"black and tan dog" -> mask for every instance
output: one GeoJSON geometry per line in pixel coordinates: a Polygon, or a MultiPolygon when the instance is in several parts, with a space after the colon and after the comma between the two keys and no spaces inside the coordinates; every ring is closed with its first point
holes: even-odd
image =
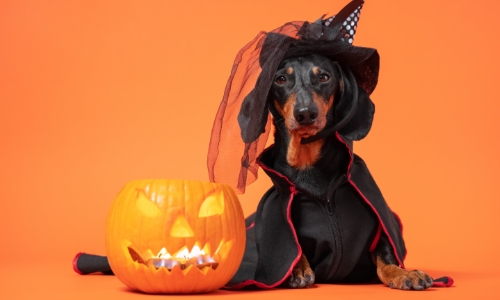
{"type": "Polygon", "coordinates": [[[378,278],[392,288],[424,290],[431,286],[451,286],[454,282],[448,277],[434,279],[420,271],[407,271],[404,265],[406,251],[400,219],[390,208],[363,160],[353,152],[353,143],[364,138],[371,129],[374,113],[374,105],[370,97],[378,82],[379,68],[379,56],[376,49],[352,45],[364,0],[352,0],[334,16],[320,18],[313,22],[303,21],[291,21],[269,32],[261,32],[238,52],[215,119],[207,157],[208,174],[211,181],[229,184],[241,193],[256,179],[259,167],[269,176],[273,184],[260,201],[254,214],[247,218],[246,249],[241,265],[226,287],[237,289],[253,286],[264,288],[272,288],[284,285],[292,288],[307,287],[314,283],[365,282],[378,278]],[[273,120],[275,129],[274,144],[264,150],[273,120]]]}
{"type": "MultiPolygon", "coordinates": [[[[298,201],[305,202],[312,200],[306,198],[325,199],[329,201],[332,185],[337,188],[347,170],[349,163],[341,153],[345,146],[335,138],[324,138],[305,144],[300,142],[315,135],[319,132],[334,125],[336,103],[346,89],[358,87],[345,84],[345,75],[339,64],[319,55],[309,55],[284,60],[280,65],[275,75],[268,99],[268,106],[275,120],[275,145],[273,151],[273,169],[286,176],[305,196],[298,201]]],[[[376,273],[381,281],[393,288],[423,290],[433,285],[431,277],[419,270],[410,271],[400,268],[387,237],[382,233],[371,254],[376,267],[376,273]]],[[[315,282],[315,273],[309,264],[309,260],[318,260],[318,246],[309,249],[305,238],[301,240],[299,232],[299,238],[303,252],[301,257],[293,269],[292,275],[284,283],[289,287],[307,287],[315,282]]],[[[324,228],[307,229],[328,233],[330,224],[323,224],[324,228]]],[[[373,116],[373,107],[366,114],[367,122],[371,123],[373,116]]],[[[351,199],[341,199],[337,197],[336,202],[348,201],[351,199]]],[[[343,253],[344,257],[350,253],[343,253]]]]}

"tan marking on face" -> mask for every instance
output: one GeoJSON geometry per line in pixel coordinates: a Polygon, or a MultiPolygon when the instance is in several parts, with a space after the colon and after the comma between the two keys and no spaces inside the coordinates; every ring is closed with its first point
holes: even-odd
{"type": "Polygon", "coordinates": [[[319,68],[315,66],[315,67],[312,68],[313,74],[318,75],[319,73],[319,68]]]}
{"type": "Polygon", "coordinates": [[[293,112],[295,104],[295,93],[293,93],[286,101],[283,107],[281,107],[277,101],[278,100],[274,100],[274,105],[285,120],[285,124],[288,130],[292,130],[296,127],[296,123],[293,112]]]}
{"type": "Polygon", "coordinates": [[[287,126],[289,128],[290,140],[287,151],[287,162],[292,166],[299,169],[305,169],[317,162],[321,155],[321,149],[324,143],[324,140],[320,140],[307,144],[301,144],[301,139],[315,134],[326,126],[327,115],[334,103],[334,92],[327,101],[324,101],[322,97],[315,93],[313,93],[313,100],[318,108],[318,117],[314,124],[310,128],[304,129],[300,128],[292,130],[287,126]]]}
{"type": "Polygon", "coordinates": [[[328,100],[329,101],[324,101],[324,99],[319,95],[315,93],[313,93],[313,100],[316,105],[317,105],[318,109],[318,116],[316,122],[315,121],[317,128],[318,126],[318,131],[323,129],[326,125],[327,117],[326,117],[328,113],[333,105],[334,101],[334,93],[332,93],[332,94],[328,100]]]}
{"type": "Polygon", "coordinates": [[[280,115],[284,116],[284,111],[282,107],[281,107],[276,99],[275,98],[273,102],[276,109],[277,109],[280,114],[280,115]]]}
{"type": "Polygon", "coordinates": [[[286,74],[290,74],[289,75],[293,73],[294,70],[293,67],[288,67],[286,71],[288,73],[286,74]]]}
{"type": "MultiPolygon", "coordinates": [[[[287,151],[287,162],[293,167],[300,169],[304,169],[311,166],[320,158],[321,148],[324,144],[323,140],[316,141],[305,145],[301,144],[301,139],[316,134],[319,130],[316,126],[305,128],[300,127],[296,121],[293,112],[295,104],[295,93],[293,93],[286,102],[282,108],[276,100],[274,100],[274,104],[279,113],[282,115],[285,120],[285,125],[290,136],[290,140],[287,151]]],[[[326,124],[326,115],[324,123],[326,124]]],[[[333,103],[333,96],[332,101],[333,103]]]]}

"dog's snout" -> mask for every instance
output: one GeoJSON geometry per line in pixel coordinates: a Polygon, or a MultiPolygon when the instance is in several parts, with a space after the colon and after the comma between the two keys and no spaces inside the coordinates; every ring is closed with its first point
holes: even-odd
{"type": "Polygon", "coordinates": [[[294,110],[294,116],[297,122],[301,125],[309,125],[314,123],[318,116],[318,112],[316,109],[312,108],[302,108],[294,110]]]}

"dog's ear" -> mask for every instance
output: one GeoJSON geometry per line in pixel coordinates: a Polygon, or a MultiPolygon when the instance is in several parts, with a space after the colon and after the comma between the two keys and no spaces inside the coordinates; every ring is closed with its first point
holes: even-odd
{"type": "Polygon", "coordinates": [[[254,142],[261,134],[265,132],[269,113],[267,101],[257,101],[255,94],[255,90],[252,90],[245,98],[241,106],[238,116],[238,122],[240,127],[242,140],[248,144],[254,142]]]}
{"type": "MultiPolygon", "coordinates": [[[[258,59],[258,63],[262,69],[256,81],[253,90],[243,99],[238,116],[238,121],[241,131],[241,136],[244,142],[248,144],[257,140],[261,134],[266,132],[266,125],[269,118],[269,113],[267,99],[273,80],[276,71],[290,45],[295,39],[287,35],[275,33],[268,33],[262,45],[258,59]]],[[[247,66],[247,72],[251,71],[253,67],[247,66]]],[[[253,64],[257,64],[256,60],[253,64]]],[[[251,76],[247,75],[247,78],[251,76]]]]}
{"type": "Polygon", "coordinates": [[[338,132],[344,137],[349,140],[361,140],[368,134],[371,128],[374,116],[375,107],[368,94],[362,88],[357,85],[356,80],[349,69],[343,70],[339,65],[338,68],[340,75],[340,95],[337,97],[338,101],[335,106],[335,118],[338,122],[350,117],[350,119],[338,132]],[[351,113],[354,108],[354,114],[351,113]]]}

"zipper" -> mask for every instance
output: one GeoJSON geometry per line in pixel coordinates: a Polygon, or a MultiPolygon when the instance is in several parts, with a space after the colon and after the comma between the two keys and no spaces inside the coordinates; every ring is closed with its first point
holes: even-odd
{"type": "Polygon", "coordinates": [[[330,216],[332,216],[333,213],[332,210],[330,203],[330,198],[327,198],[326,203],[326,208],[329,215],[330,216]]]}
{"type": "Polygon", "coordinates": [[[333,238],[334,246],[334,254],[331,268],[330,268],[328,273],[327,280],[331,280],[336,273],[340,264],[343,253],[342,252],[342,240],[340,230],[340,224],[335,205],[336,192],[339,187],[345,182],[347,177],[343,175],[334,183],[329,191],[326,199],[310,195],[309,196],[316,200],[327,214],[330,225],[333,238]]]}
{"type": "Polygon", "coordinates": [[[329,216],[330,224],[331,225],[334,238],[335,246],[335,254],[333,259],[332,266],[328,274],[327,279],[332,280],[338,270],[343,255],[342,248],[342,239],[340,231],[340,223],[336,208],[335,199],[336,201],[336,193],[339,187],[346,181],[347,177],[346,175],[341,175],[332,186],[328,194],[325,205],[329,216]]]}
{"type": "Polygon", "coordinates": [[[335,191],[333,197],[333,201],[328,197],[325,204],[329,217],[328,216],[332,230],[335,246],[334,244],[335,250],[332,265],[327,276],[327,280],[332,280],[334,275],[338,270],[343,253],[342,252],[342,240],[339,227],[339,221],[336,209],[335,208],[335,191]]]}

